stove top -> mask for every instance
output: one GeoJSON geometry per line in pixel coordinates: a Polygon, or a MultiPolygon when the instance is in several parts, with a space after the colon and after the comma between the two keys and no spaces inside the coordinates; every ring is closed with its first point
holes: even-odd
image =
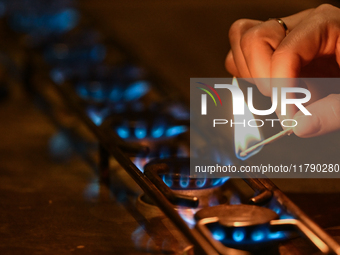
{"type": "MultiPolygon", "coordinates": [[[[8,73],[2,80],[11,85],[12,97],[4,106],[1,115],[10,122],[3,126],[4,150],[9,155],[22,154],[14,158],[4,156],[5,162],[1,188],[6,195],[2,201],[2,223],[1,234],[6,242],[0,246],[4,253],[62,253],[66,252],[89,253],[140,254],[144,253],[161,254],[340,254],[340,246],[336,241],[339,231],[337,195],[319,195],[323,201],[313,201],[311,205],[302,200],[295,204],[270,179],[258,179],[248,174],[243,179],[217,178],[197,178],[190,175],[189,124],[188,102],[183,95],[167,84],[157,71],[133,54],[132,50],[114,36],[102,32],[94,20],[77,9],[73,2],[61,1],[52,8],[47,8],[42,1],[35,1],[34,5],[18,0],[13,2],[1,1],[5,9],[1,23],[11,44],[6,46],[3,64],[8,73]],[[46,114],[53,126],[46,124],[27,100],[30,95],[36,106],[46,114]],[[324,202],[327,212],[316,209],[310,211],[313,217],[321,226],[317,225],[303,210],[324,202]],[[19,120],[22,125],[17,126],[12,123],[19,120]],[[31,123],[29,117],[40,122],[31,123]],[[15,82],[23,86],[14,88],[15,82]],[[14,146],[10,139],[18,141],[14,146]],[[18,82],[17,73],[21,78],[18,82]]],[[[304,194],[303,200],[317,197],[304,194]]]]}

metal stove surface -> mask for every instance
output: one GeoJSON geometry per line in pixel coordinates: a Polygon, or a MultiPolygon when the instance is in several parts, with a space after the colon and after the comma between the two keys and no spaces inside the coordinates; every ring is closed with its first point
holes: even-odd
{"type": "MultiPolygon", "coordinates": [[[[143,216],[143,211],[135,204],[141,191],[128,176],[123,173],[119,177],[125,183],[129,183],[129,194],[122,194],[114,190],[110,191],[105,187],[99,188],[98,181],[93,173],[93,168],[77,155],[64,162],[56,162],[46,149],[51,137],[55,133],[55,129],[41,113],[22,95],[15,93],[14,98],[1,104],[0,111],[0,117],[6,121],[0,126],[1,134],[1,169],[0,187],[1,193],[0,222],[1,226],[0,230],[1,239],[0,248],[1,254],[60,254],[64,253],[97,254],[137,254],[160,253],[166,251],[171,252],[171,245],[164,242],[164,235],[173,238],[172,242],[177,244],[184,249],[189,244],[180,242],[181,236],[171,223],[158,210],[155,215],[147,213],[147,217],[143,216]],[[163,226],[163,236],[158,235],[163,226]]],[[[339,194],[293,194],[289,196],[321,226],[327,229],[336,240],[340,240],[338,202],[340,198],[339,194]]],[[[321,254],[301,238],[296,238],[281,246],[277,254],[321,254]]]]}
{"type": "MultiPolygon", "coordinates": [[[[98,186],[99,181],[93,172],[96,168],[92,161],[86,161],[87,157],[82,152],[74,153],[62,133],[58,133],[19,91],[15,91],[10,100],[1,104],[0,117],[5,120],[1,126],[1,160],[3,168],[1,172],[0,188],[2,196],[0,211],[0,234],[2,238],[0,249],[2,254],[45,254],[78,253],[107,254],[183,253],[189,246],[178,231],[163,214],[152,210],[145,215],[136,202],[142,191],[123,171],[116,171],[117,175],[112,176],[112,184],[109,188],[98,186]],[[47,148],[54,152],[55,158],[51,158],[47,148]],[[56,141],[59,146],[54,147],[56,141]]],[[[340,224],[338,218],[338,194],[314,194],[310,191],[309,194],[292,194],[293,200],[323,227],[328,228],[332,235],[339,236],[338,228],[340,224]]],[[[302,238],[297,238],[282,245],[274,251],[269,251],[269,254],[320,254],[302,238]]],[[[334,191],[326,180],[323,185],[318,185],[319,190],[334,191]]],[[[289,188],[283,180],[283,188],[289,188]]],[[[319,184],[320,180],[313,183],[319,184]]],[[[115,161],[111,165],[115,166],[115,161]]]]}

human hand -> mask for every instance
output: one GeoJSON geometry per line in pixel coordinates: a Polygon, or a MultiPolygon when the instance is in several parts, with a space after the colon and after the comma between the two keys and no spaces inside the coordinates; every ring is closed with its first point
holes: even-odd
{"type": "MultiPolygon", "coordinates": [[[[232,26],[229,33],[231,49],[226,59],[226,68],[232,75],[244,78],[250,77],[255,78],[270,78],[327,77],[340,77],[340,71],[339,67],[340,57],[340,9],[330,5],[324,4],[315,9],[310,9],[282,19],[286,24],[290,32],[287,36],[276,20],[270,20],[262,23],[256,20],[238,20],[232,26]]],[[[294,129],[295,134],[302,137],[310,137],[328,133],[340,129],[340,95],[332,95],[325,97],[325,95],[332,93],[340,93],[340,86],[336,86],[326,93],[323,87],[307,84],[307,88],[312,92],[312,99],[306,107],[313,116],[305,116],[294,108],[287,114],[288,119],[294,117],[299,123],[294,129]]],[[[264,95],[270,96],[272,89],[270,83],[255,84],[264,95]]]]}

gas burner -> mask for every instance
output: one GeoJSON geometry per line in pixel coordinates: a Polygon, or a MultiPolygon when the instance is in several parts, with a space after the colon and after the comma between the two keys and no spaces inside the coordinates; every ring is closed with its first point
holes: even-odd
{"type": "Polygon", "coordinates": [[[102,103],[103,104],[113,104],[112,109],[118,104],[126,103],[137,100],[147,94],[150,88],[149,82],[144,80],[138,80],[133,82],[127,83],[120,83],[118,80],[109,82],[97,80],[84,80],[76,83],[75,86],[76,91],[79,96],[90,104],[102,103]]]}
{"type": "Polygon", "coordinates": [[[79,17],[79,12],[73,8],[74,3],[70,1],[34,1],[35,3],[28,1],[20,1],[16,0],[14,1],[10,1],[2,2],[3,15],[5,14],[9,16],[9,24],[13,30],[30,36],[30,42],[35,45],[45,41],[51,41],[50,39],[74,29],[78,25],[79,17]]]}
{"type": "MultiPolygon", "coordinates": [[[[144,79],[145,74],[144,69],[130,63],[122,63],[116,66],[109,66],[88,61],[81,61],[82,57],[87,58],[87,52],[83,52],[85,56],[78,56],[79,52],[75,54],[76,58],[80,57],[80,59],[75,59],[75,62],[67,56],[60,58],[52,55],[52,64],[57,66],[51,70],[50,75],[53,81],[57,84],[61,84],[68,80],[74,88],[77,95],[83,100],[83,104],[86,108],[88,115],[96,125],[101,125],[104,119],[110,114],[125,113],[125,111],[130,109],[132,111],[140,110],[143,106],[139,100],[147,94],[151,87],[150,82],[144,79]],[[53,62],[55,59],[57,62],[53,62]]],[[[65,48],[65,55],[73,54],[73,52],[68,52],[66,44],[59,44],[57,47],[65,48]]],[[[91,51],[89,54],[92,55],[91,51]]]]}
{"type": "MultiPolygon", "coordinates": [[[[115,115],[111,118],[107,120],[107,125],[111,126],[112,129],[116,131],[119,136],[127,141],[136,142],[140,142],[144,140],[148,140],[154,142],[165,140],[175,137],[187,131],[188,129],[188,121],[177,120],[169,114],[164,113],[154,110],[150,110],[150,109],[138,111],[136,108],[135,111],[126,111],[119,115],[120,116],[115,115]]],[[[144,107],[141,104],[140,107],[144,107]]]]}
{"type": "MultiPolygon", "coordinates": [[[[151,160],[157,158],[161,159],[175,156],[182,157],[187,157],[189,154],[189,148],[183,141],[181,134],[185,133],[188,128],[186,120],[178,120],[168,113],[154,109],[161,110],[161,107],[148,106],[146,110],[146,105],[139,101],[135,101],[128,104],[111,104],[106,108],[98,108],[88,108],[88,114],[91,119],[107,132],[115,132],[119,139],[128,147],[132,146],[137,147],[149,148],[145,150],[131,154],[130,152],[131,159],[138,168],[143,172],[144,166],[151,160]]],[[[167,110],[166,106],[164,109],[167,110]]]]}
{"type": "Polygon", "coordinates": [[[103,62],[107,55],[107,46],[102,43],[101,34],[90,29],[76,29],[56,37],[50,41],[46,41],[41,47],[45,61],[52,66],[60,69],[52,69],[51,75],[52,74],[56,73],[56,70],[62,71],[61,70],[65,69],[71,72],[73,68],[79,65],[83,67],[97,65],[103,62]]]}
{"type": "Polygon", "coordinates": [[[204,190],[209,190],[207,189],[218,187],[224,184],[230,177],[218,178],[194,178],[190,176],[190,158],[169,158],[167,159],[158,159],[154,160],[144,168],[152,167],[151,166],[159,168],[151,171],[156,171],[160,174],[163,181],[168,187],[174,190],[178,191],[185,190],[183,191],[192,190],[197,190],[195,191],[204,190]]]}
{"type": "Polygon", "coordinates": [[[218,201],[220,194],[215,194],[218,189],[229,179],[228,177],[211,179],[205,178],[192,178],[190,175],[190,158],[184,158],[170,157],[172,158],[160,159],[156,159],[149,162],[144,168],[145,175],[164,193],[173,204],[195,208],[200,207],[211,206],[213,204],[226,202],[224,201],[218,201]],[[211,195],[218,195],[212,199],[211,195]]]}
{"type": "Polygon", "coordinates": [[[178,120],[168,113],[161,111],[160,107],[147,106],[141,102],[138,101],[132,104],[124,105],[122,106],[127,108],[119,114],[113,114],[107,117],[102,123],[101,127],[109,132],[113,131],[128,144],[137,144],[146,146],[151,150],[147,155],[143,154],[135,155],[138,157],[148,157],[149,159],[157,157],[163,158],[166,157],[180,155],[187,155],[182,148],[180,140],[180,135],[184,133],[188,130],[188,120],[178,120]]]}
{"type": "Polygon", "coordinates": [[[221,254],[225,254],[226,250],[232,248],[250,251],[262,250],[266,247],[273,247],[277,242],[289,238],[293,230],[300,230],[317,247],[324,252],[327,250],[327,246],[310,229],[306,227],[299,221],[295,219],[280,219],[277,213],[267,208],[251,205],[227,205],[225,204],[202,209],[195,214],[195,218],[197,222],[196,227],[221,254]]]}
{"type": "Polygon", "coordinates": [[[190,227],[194,226],[195,222],[193,216],[199,209],[227,202],[226,198],[222,193],[223,189],[221,187],[229,178],[217,178],[213,179],[201,178],[192,178],[190,175],[190,158],[176,158],[156,159],[149,162],[144,168],[145,174],[169,200],[172,204],[176,205],[176,209],[183,219],[187,222],[190,227]]]}

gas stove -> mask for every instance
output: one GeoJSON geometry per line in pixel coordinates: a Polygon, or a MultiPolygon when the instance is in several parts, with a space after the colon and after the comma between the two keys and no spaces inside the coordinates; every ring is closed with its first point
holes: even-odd
{"type": "Polygon", "coordinates": [[[97,179],[87,187],[85,194],[88,199],[96,199],[102,186],[106,187],[115,198],[115,203],[122,205],[140,225],[130,235],[137,251],[160,254],[340,254],[340,245],[310,218],[268,179],[259,179],[247,174],[241,179],[224,177],[218,178],[199,178],[191,176],[190,169],[189,128],[189,115],[188,102],[157,75],[113,36],[103,35],[94,28],[91,19],[81,14],[70,1],[49,1],[58,3],[55,8],[46,8],[42,1],[36,1],[31,5],[26,1],[1,1],[4,7],[3,22],[11,27],[6,36],[17,42],[8,53],[8,59],[13,58],[13,52],[19,49],[24,60],[21,72],[24,87],[38,101],[40,106],[60,131],[51,140],[51,152],[60,158],[67,157],[68,151],[63,149],[68,146],[91,160],[97,179]]]}

